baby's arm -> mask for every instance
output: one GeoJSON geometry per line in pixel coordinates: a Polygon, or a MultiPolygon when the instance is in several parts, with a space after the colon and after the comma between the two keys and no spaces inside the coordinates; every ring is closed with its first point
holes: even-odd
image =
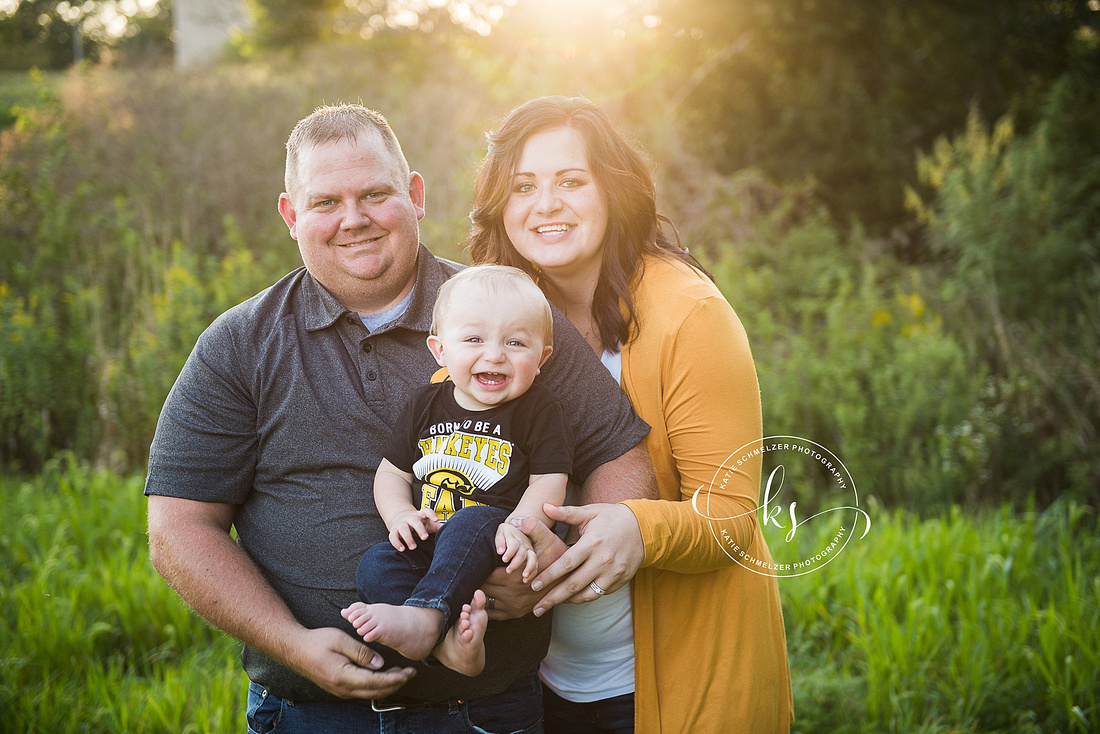
{"type": "Polygon", "coordinates": [[[537,558],[529,538],[510,522],[515,518],[531,517],[539,520],[549,528],[554,522],[548,518],[542,509],[545,502],[558,506],[564,502],[568,475],[564,473],[531,475],[529,484],[516,508],[498,529],[496,536],[497,551],[507,564],[506,569],[509,573],[523,567],[523,581],[529,581],[538,571],[537,558]]]}
{"type": "Polygon", "coordinates": [[[437,531],[441,525],[433,511],[427,508],[419,510],[412,504],[412,490],[413,474],[402,471],[384,458],[376,471],[374,487],[375,504],[380,515],[389,530],[389,539],[394,548],[400,551],[416,547],[416,538],[427,539],[429,534],[437,531]]]}

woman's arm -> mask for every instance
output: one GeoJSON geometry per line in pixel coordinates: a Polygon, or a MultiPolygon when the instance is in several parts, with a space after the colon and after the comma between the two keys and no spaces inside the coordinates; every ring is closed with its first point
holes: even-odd
{"type": "Polygon", "coordinates": [[[750,548],[757,533],[756,513],[760,468],[758,457],[731,473],[722,468],[737,449],[762,437],[759,386],[745,331],[728,303],[718,294],[700,299],[671,332],[663,335],[658,385],[627,385],[636,408],[643,418],[663,425],[670,446],[663,450],[658,434],[647,441],[652,452],[671,451],[671,457],[658,455],[656,464],[672,459],[678,484],[665,488],[664,500],[627,499],[620,505],[596,505],[550,511],[551,518],[581,527],[581,540],[533,581],[532,588],[554,587],[535,608],[537,614],[565,600],[576,603],[594,600],[598,594],[587,585],[593,581],[607,592],[619,588],[643,565],[687,573],[704,572],[735,563],[723,549],[723,534],[743,548],[750,548]],[[699,489],[697,508],[710,517],[731,519],[718,522],[707,520],[690,502],[699,489]]]}
{"type": "MultiPolygon", "coordinates": [[[[735,563],[722,547],[729,542],[749,549],[758,535],[757,516],[761,461],[758,455],[739,466],[730,460],[739,458],[738,452],[762,437],[760,394],[755,368],[743,326],[727,302],[719,294],[697,301],[661,351],[668,356],[660,365],[661,412],[679,486],[662,488],[665,501],[626,501],[638,521],[645,548],[643,565],[687,573],[708,571],[735,563]]],[[[652,385],[632,386],[635,391],[654,389],[652,385]]]]}

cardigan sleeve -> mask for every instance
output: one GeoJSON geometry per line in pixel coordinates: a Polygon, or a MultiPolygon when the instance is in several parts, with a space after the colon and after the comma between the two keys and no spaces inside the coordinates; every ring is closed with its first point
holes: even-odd
{"type": "Polygon", "coordinates": [[[631,500],[626,502],[639,521],[645,548],[644,565],[685,573],[698,573],[732,565],[733,546],[748,550],[759,536],[757,516],[760,470],[759,456],[738,465],[738,450],[761,438],[762,428],[759,387],[746,333],[735,312],[720,294],[699,299],[671,333],[660,335],[661,346],[656,356],[661,416],[669,445],[650,445],[651,452],[671,450],[678,487],[662,487],[662,501],[631,500]]]}

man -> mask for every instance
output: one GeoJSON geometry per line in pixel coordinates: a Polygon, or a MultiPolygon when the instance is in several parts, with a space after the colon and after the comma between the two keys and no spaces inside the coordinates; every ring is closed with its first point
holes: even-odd
{"type": "MultiPolygon", "coordinates": [[[[471,679],[441,668],[400,662],[392,666],[355,638],[338,611],[355,600],[355,565],[368,546],[386,539],[386,530],[374,507],[371,489],[384,440],[412,389],[428,382],[436,366],[425,344],[436,290],[459,266],[436,258],[419,243],[418,221],[425,215],[424,180],[409,168],[397,140],[382,116],[356,105],[321,108],[296,126],[287,145],[286,188],[278,206],[305,264],[254,298],[226,312],[202,335],[164,406],[151,449],[147,485],[151,558],[162,575],[201,616],[244,643],[243,664],[250,678],[248,722],[258,732],[278,719],[281,731],[467,730],[465,721],[486,731],[539,730],[540,697],[534,672],[550,634],[545,620],[529,616],[494,626],[486,636],[486,671],[471,679]]],[[[648,460],[639,444],[648,430],[568,321],[555,313],[556,350],[538,379],[562,399],[577,442],[574,481],[583,482],[588,496],[608,500],[648,479],[648,460]]],[[[492,616],[521,616],[534,603],[520,591],[510,591],[498,581],[486,590],[500,601],[492,616]]]]}

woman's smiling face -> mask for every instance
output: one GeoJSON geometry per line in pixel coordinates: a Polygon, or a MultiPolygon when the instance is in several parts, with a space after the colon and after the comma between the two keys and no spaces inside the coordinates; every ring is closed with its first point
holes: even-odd
{"type": "Polygon", "coordinates": [[[585,141],[578,131],[569,127],[559,127],[536,132],[527,139],[511,179],[511,191],[503,215],[506,233],[517,251],[552,280],[580,277],[598,278],[604,237],[608,222],[607,204],[591,171],[585,141]]]}

